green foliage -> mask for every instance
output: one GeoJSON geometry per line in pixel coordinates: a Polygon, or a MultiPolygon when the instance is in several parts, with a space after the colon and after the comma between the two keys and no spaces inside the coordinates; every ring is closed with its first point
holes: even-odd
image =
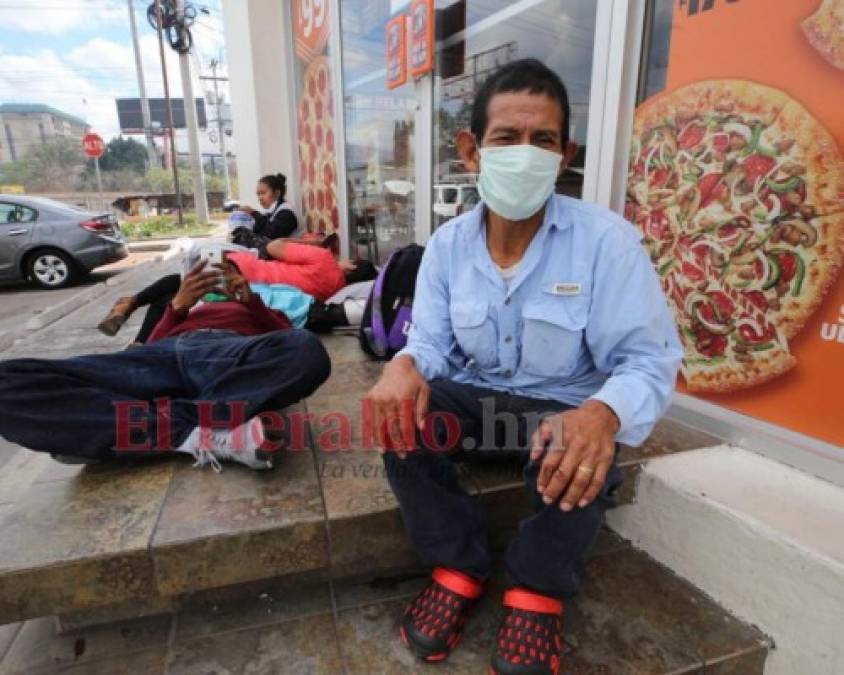
{"type": "Polygon", "coordinates": [[[141,239],[153,237],[162,237],[171,235],[178,236],[186,236],[207,233],[212,229],[208,226],[198,224],[194,213],[186,213],[184,217],[184,229],[179,228],[176,216],[166,215],[151,217],[141,221],[121,223],[121,231],[130,239],[141,239]]]}
{"type": "Polygon", "coordinates": [[[104,172],[127,170],[137,174],[143,174],[146,168],[147,156],[146,148],[142,143],[130,138],[116,137],[108,142],[104,155],[100,159],[100,168],[104,172]]]}
{"type": "Polygon", "coordinates": [[[27,156],[15,162],[6,163],[0,167],[0,175],[3,183],[23,184],[28,192],[74,189],[79,183],[86,159],[80,145],[75,139],[59,137],[38,146],[27,156]]]}
{"type": "MultiPolygon", "coordinates": [[[[144,177],[144,189],[154,193],[167,193],[174,192],[173,175],[171,170],[157,167],[150,169],[144,177]]],[[[181,181],[181,173],[180,175],[180,183],[181,181]]]]}
{"type": "Polygon", "coordinates": [[[0,184],[9,185],[26,185],[29,175],[29,165],[24,159],[0,164],[0,184]]]}

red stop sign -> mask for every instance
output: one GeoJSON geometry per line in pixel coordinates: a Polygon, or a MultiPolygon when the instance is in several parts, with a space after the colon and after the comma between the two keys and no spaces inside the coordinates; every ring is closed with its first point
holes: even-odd
{"type": "Polygon", "coordinates": [[[104,154],[105,146],[103,139],[97,133],[88,133],[83,139],[83,150],[88,157],[95,158],[99,158],[104,154]]]}

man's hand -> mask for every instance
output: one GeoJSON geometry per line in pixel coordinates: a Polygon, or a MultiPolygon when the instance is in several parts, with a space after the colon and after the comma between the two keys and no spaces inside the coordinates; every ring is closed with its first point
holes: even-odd
{"type": "Polygon", "coordinates": [[[172,308],[179,312],[187,312],[206,294],[219,288],[220,270],[205,270],[207,260],[202,260],[183,278],[178,291],[171,301],[172,308]]]}
{"type": "Polygon", "coordinates": [[[406,457],[406,452],[415,449],[408,446],[407,440],[415,444],[415,432],[412,440],[404,438],[404,430],[416,427],[422,430],[428,407],[430,389],[426,381],[417,369],[411,357],[407,356],[398,356],[386,365],[379,380],[367,394],[366,399],[372,407],[374,428],[379,449],[383,453],[388,439],[390,447],[397,452],[400,459],[406,457]],[[381,431],[386,424],[386,437],[382,442],[381,431]]]}
{"type": "Polygon", "coordinates": [[[223,292],[229,299],[234,300],[243,304],[247,304],[252,299],[252,292],[248,281],[240,272],[236,265],[227,260],[222,266],[216,266],[222,271],[224,278],[224,287],[223,292]]]}
{"type": "Polygon", "coordinates": [[[575,506],[585,507],[596,498],[605,482],[607,474],[614,460],[615,445],[614,438],[619,426],[618,418],[608,406],[596,400],[588,400],[579,408],[566,411],[545,419],[531,438],[531,460],[538,460],[544,454],[537,482],[537,489],[546,504],[551,504],[562,496],[560,508],[567,512],[575,506]]]}

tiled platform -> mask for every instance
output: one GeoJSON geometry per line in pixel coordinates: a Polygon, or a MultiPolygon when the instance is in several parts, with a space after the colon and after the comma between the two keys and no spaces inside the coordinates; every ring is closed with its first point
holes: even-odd
{"type": "MultiPolygon", "coordinates": [[[[0,469],[0,540],[14,544],[0,547],[0,621],[10,624],[0,629],[0,673],[75,667],[68,672],[137,672],[372,673],[415,672],[418,667],[393,641],[399,601],[420,582],[418,578],[395,579],[400,572],[418,570],[377,452],[360,447],[359,398],[380,373],[380,365],[365,361],[354,337],[335,336],[325,339],[334,364],[331,379],[301,407],[315,419],[305,450],[285,454],[275,471],[259,473],[228,464],[221,475],[191,468],[191,462],[179,458],[131,467],[65,467],[40,454],[19,451],[0,469]],[[324,447],[335,438],[324,416],[334,411],[351,419],[352,450],[330,451],[324,447]],[[124,627],[76,628],[117,616],[131,617],[162,613],[167,619],[138,619],[124,627]],[[226,588],[247,582],[270,587],[252,598],[226,588]],[[64,635],[56,636],[54,618],[11,623],[60,613],[64,635]],[[343,585],[345,580],[383,578],[374,585],[343,585]],[[112,641],[131,640],[133,645],[114,648],[112,641]],[[333,586],[335,606],[329,601],[328,582],[333,586]]],[[[708,660],[707,673],[759,673],[765,652],[758,633],[732,621],[730,617],[654,563],[607,536],[602,538],[590,565],[595,581],[572,609],[566,630],[574,652],[569,661],[571,673],[700,672],[708,660]]],[[[518,466],[464,469],[463,482],[487,504],[494,545],[501,546],[528,505],[518,466]]],[[[621,499],[635,499],[635,476],[642,462],[653,456],[713,445],[717,440],[664,421],[642,448],[622,448],[620,459],[627,478],[621,499]]],[[[447,672],[483,672],[497,605],[489,601],[472,624],[481,627],[447,672]]]]}

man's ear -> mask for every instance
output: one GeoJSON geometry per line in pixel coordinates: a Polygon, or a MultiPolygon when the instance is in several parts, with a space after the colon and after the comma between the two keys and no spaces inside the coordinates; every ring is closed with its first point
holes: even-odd
{"type": "Polygon", "coordinates": [[[569,140],[567,143],[563,153],[563,159],[560,168],[559,175],[563,174],[573,159],[578,150],[578,145],[574,140],[569,140]]]}
{"type": "Polygon", "coordinates": [[[455,141],[458,154],[463,163],[469,172],[478,173],[480,168],[478,147],[474,136],[468,129],[462,129],[456,134],[455,141]]]}

